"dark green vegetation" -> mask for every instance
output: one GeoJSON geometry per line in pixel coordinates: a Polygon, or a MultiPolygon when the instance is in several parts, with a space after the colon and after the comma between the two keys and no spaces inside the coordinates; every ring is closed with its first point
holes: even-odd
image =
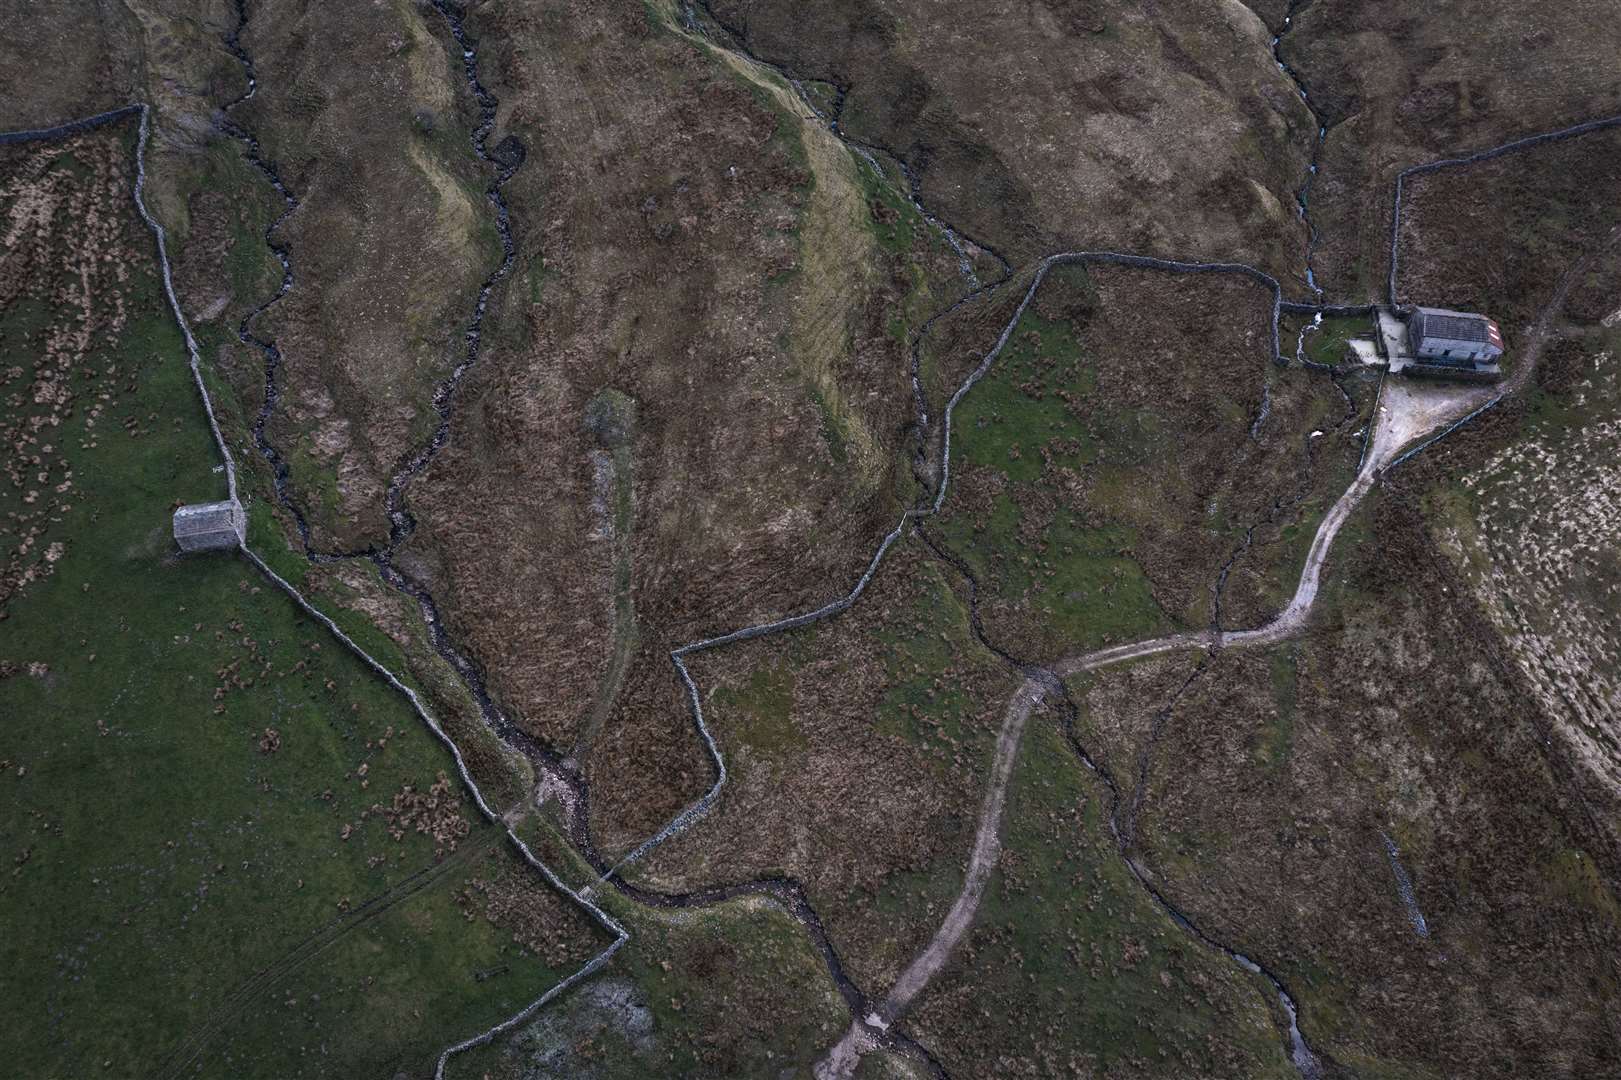
{"type": "Polygon", "coordinates": [[[166,226],[170,231],[171,259],[177,285],[192,319],[212,345],[227,346],[220,356],[236,362],[227,368],[245,400],[255,405],[263,387],[253,385],[260,354],[246,350],[233,356],[236,327],[247,307],[274,296],[281,280],[281,266],[263,240],[265,231],[281,212],[280,200],[242,155],[236,142],[220,139],[187,162],[183,197],[174,198],[166,226]],[[235,363],[244,366],[237,374],[235,363]]]}
{"type": "MultiPolygon", "coordinates": [[[[1131,556],[1138,530],[1131,524],[1105,519],[1076,497],[1087,465],[1106,471],[1122,498],[1134,482],[1127,474],[1132,464],[1163,457],[1155,452],[1169,435],[1158,416],[1149,410],[1102,408],[1093,413],[1098,383],[1097,360],[1083,349],[1070,319],[1047,319],[1034,307],[1026,313],[990,374],[965,398],[955,413],[953,454],[958,486],[948,504],[940,534],[965,558],[981,582],[992,585],[990,600],[1028,604],[1044,638],[1056,637],[1077,653],[1108,642],[1151,636],[1173,624],[1155,600],[1141,564],[1131,556]]],[[[1078,294],[1089,311],[1096,294],[1083,271],[1064,267],[1043,288],[1078,294]]]]}
{"type": "MultiPolygon", "coordinates": [[[[1321,319],[1316,329],[1306,332],[1303,339],[1303,357],[1316,363],[1331,366],[1339,366],[1346,361],[1347,343],[1351,338],[1372,338],[1376,332],[1370,318],[1362,317],[1330,316],[1321,319]]],[[[1285,354],[1293,358],[1292,348],[1299,341],[1300,328],[1311,324],[1311,320],[1304,317],[1288,316],[1283,319],[1280,326],[1280,344],[1285,354]]]]}
{"type": "MultiPolygon", "coordinates": [[[[1267,51],[1286,4],[1189,4],[712,0],[749,49],[788,64],[846,132],[891,149],[869,168],[698,13],[667,0],[622,5],[539,0],[465,8],[480,75],[501,100],[488,143],[528,157],[507,186],[516,258],[491,296],[480,361],[454,397],[448,445],[406,495],[420,528],[400,555],[509,718],[561,755],[581,746],[597,843],[611,856],[647,836],[714,779],[668,657],[671,647],[843,596],[929,473],[913,461],[909,339],[968,288],[954,254],[905,193],[1023,266],[1057,247],[1113,248],[1266,266],[1298,297],[1306,233],[1293,203],[1319,128],[1267,51]]],[[[207,1073],[419,1074],[442,1045],[504,1015],[603,943],[522,870],[441,775],[449,764],[398,703],[231,559],[163,562],[168,501],[219,495],[183,376],[149,298],[78,315],[75,275],[147,243],[102,228],[128,216],[126,171],[66,235],[94,261],[0,272],[8,470],[0,482],[0,714],[0,810],[14,865],[0,896],[18,1073],[144,1073],[193,1033],[207,1073]]],[[[1607,1075],[1617,1056],[1613,812],[1556,724],[1605,705],[1613,604],[1571,614],[1566,600],[1613,599],[1613,450],[1596,384],[1617,343],[1593,330],[1522,411],[1512,403],[1440,447],[1445,483],[1417,458],[1339,538],[1309,638],[1262,654],[1182,655],[1074,681],[1080,734],[1120,779],[1132,852],[1216,936],[1268,961],[1302,997],[1307,1034],[1359,1075],[1607,1075]],[[1527,433],[1546,454],[1496,463],[1489,497],[1447,486],[1527,433]],[[1432,937],[1415,935],[1383,849],[1398,841],[1432,937]],[[1497,605],[1452,564],[1499,576],[1533,568],[1497,605]]],[[[956,484],[932,536],[973,568],[991,640],[1035,660],[1176,628],[1260,625],[1283,603],[1320,515],[1353,469],[1372,383],[1342,374],[1351,409],[1323,374],[1269,365],[1268,296],[1248,281],[1104,271],[1056,273],[998,369],[959,413],[956,484]]],[[[260,95],[235,112],[304,203],[284,225],[299,283],[257,326],[284,346],[283,399],[270,423],[323,548],[380,539],[385,480],[439,420],[426,396],[455,360],[497,239],[458,49],[432,4],[307,5],[251,0],[242,44],[259,59],[260,95]]],[[[827,624],[697,657],[693,668],[733,778],[713,816],[634,872],[673,889],[789,874],[802,881],[861,989],[881,996],[956,896],[985,788],[989,745],[1019,676],[975,642],[956,569],[908,537],[855,608],[827,624]]],[[[1251,1076],[1282,1067],[1267,990],[1166,924],[1113,856],[1096,786],[1037,715],[1006,818],[1007,849],[966,952],[910,1018],[955,1071],[1251,1076]]],[[[1499,0],[1436,15],[1358,0],[1312,0],[1285,44],[1333,127],[1313,195],[1320,277],[1336,299],[1381,283],[1390,169],[1609,101],[1610,24],[1579,3],[1533,24],[1499,0]]],[[[233,334],[279,276],[260,236],[278,201],[214,124],[244,75],[222,44],[235,8],[1,3],[0,112],[56,120],[103,91],[153,101],[152,202],[174,231],[183,304],[196,316],[232,446],[245,445],[265,367],[233,334]]],[[[783,913],[751,901],[710,913],[646,913],[609,898],[637,936],[604,975],[459,1071],[766,1076],[808,1063],[847,1022],[814,953],[783,913]]],[[[1403,283],[1416,299],[1489,310],[1522,334],[1590,233],[1614,221],[1614,154],[1573,162],[1574,143],[1415,184],[1403,283]]],[[[246,475],[256,544],[378,654],[433,690],[498,807],[526,795],[446,666],[424,647],[421,614],[363,563],[307,564],[258,464],[246,475]]],[[[931,418],[996,334],[1017,295],[1013,284],[935,324],[922,360],[931,418]]],[[[1580,284],[1583,324],[1609,316],[1621,290],[1605,273],[1580,284]]],[[[63,184],[91,181],[108,163],[76,148],[56,166],[63,184]]],[[[0,216],[46,206],[7,193],[0,216]]],[[[1342,327],[1309,341],[1329,361],[1342,327]]]]}
{"type": "Polygon", "coordinates": [[[848,1011],[802,930],[775,902],[755,899],[735,900],[699,911],[650,911],[609,896],[608,908],[628,926],[633,938],[604,973],[587,982],[506,1041],[480,1048],[454,1061],[447,1074],[454,1079],[487,1077],[491,1080],[637,1080],[653,1076],[675,1078],[749,1078],[766,1076],[809,1080],[812,1062],[848,1024],[848,1011]]]}
{"type": "MultiPolygon", "coordinates": [[[[397,695],[244,562],[227,554],[176,558],[168,529],[174,504],[223,497],[215,452],[127,187],[128,129],[73,143],[94,165],[43,240],[4,253],[45,294],[87,267],[82,244],[116,214],[108,247],[122,259],[123,282],[108,271],[83,300],[91,335],[82,350],[72,332],[76,304],[22,299],[0,312],[0,349],[10,370],[0,423],[33,431],[59,446],[59,475],[72,481],[43,524],[49,571],[23,584],[0,620],[0,831],[10,869],[0,885],[0,920],[9,928],[0,957],[11,990],[1,1038],[13,1073],[30,1077],[145,1074],[200,1062],[206,1074],[281,1077],[421,1071],[444,1046],[510,1015],[605,944],[600,934],[521,865],[462,793],[450,757],[397,695]],[[29,425],[44,385],[53,424],[29,425]]],[[[31,151],[9,151],[0,168],[11,195],[25,199],[56,172],[34,180],[31,151]]]]}
{"type": "Polygon", "coordinates": [[[1003,853],[968,940],[915,1009],[915,1033],[938,1054],[952,1076],[1040,1075],[1293,1077],[1267,1003],[1266,985],[1176,926],[1149,898],[1110,845],[1101,785],[1088,781],[1049,713],[1033,717],[1008,795],[1003,853]]]}

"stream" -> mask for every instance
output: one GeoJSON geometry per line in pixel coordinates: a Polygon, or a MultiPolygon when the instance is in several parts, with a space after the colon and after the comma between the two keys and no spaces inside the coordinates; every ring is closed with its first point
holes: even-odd
{"type": "Polygon", "coordinates": [[[1290,79],[1300,100],[1308,109],[1316,126],[1317,132],[1306,177],[1295,193],[1298,214],[1306,229],[1305,270],[1306,285],[1320,298],[1323,291],[1316,283],[1313,266],[1313,254],[1320,235],[1309,217],[1309,200],[1311,189],[1318,174],[1329,127],[1313,105],[1300,74],[1284,60],[1281,48],[1282,39],[1293,27],[1294,19],[1299,9],[1310,0],[1291,0],[1281,25],[1276,29],[1271,40],[1271,51],[1278,69],[1290,79]]]}
{"type": "MultiPolygon", "coordinates": [[[[980,584],[967,563],[920,525],[917,531],[932,551],[958,571],[967,584],[971,630],[981,645],[1017,671],[1047,687],[1049,698],[1055,698],[1060,708],[1060,724],[1064,737],[1081,764],[1101,780],[1108,795],[1108,823],[1115,850],[1141,888],[1175,925],[1207,947],[1221,953],[1248,972],[1262,977],[1274,992],[1286,1022],[1290,1058],[1304,1080],[1320,1080],[1325,1075],[1322,1063],[1300,1029],[1298,1003],[1275,973],[1238,950],[1215,938],[1163,895],[1151,879],[1151,873],[1132,855],[1132,829],[1121,827],[1122,794],[1112,771],[1093,757],[1078,736],[1076,721],[1078,711],[1064,681],[1051,669],[1021,661],[986,635],[979,611],[980,584]]],[[[1182,689],[1198,675],[1202,667],[1189,676],[1182,689]]],[[[1128,813],[1134,820],[1136,798],[1128,813]]],[[[1146,773],[1146,757],[1140,767],[1146,773]]]]}
{"type": "Polygon", "coordinates": [[[277,501],[291,514],[306,550],[311,546],[307,520],[288,492],[290,466],[266,436],[266,427],[279,402],[278,375],[282,366],[282,355],[274,341],[256,336],[250,327],[257,318],[285,297],[295,283],[288,246],[275,238],[280,227],[297,209],[300,201],[284,183],[273,165],[264,159],[257,137],[231,120],[230,112],[256,96],[258,83],[253,62],[240,41],[248,20],[246,0],[236,0],[237,23],[224,40],[227,49],[243,68],[247,89],[221,108],[219,122],[220,131],[242,143],[245,160],[264,177],[283,200],[283,208],[264,231],[262,240],[281,265],[282,276],[276,292],[244,316],[237,327],[237,337],[242,343],[261,352],[264,358],[263,398],[250,430],[254,445],[270,466],[277,501]]]}
{"type": "MultiPolygon", "coordinates": [[[[417,522],[404,505],[405,488],[432,462],[448,438],[457,389],[480,357],[483,322],[492,292],[508,274],[516,256],[509,215],[501,189],[523,161],[523,146],[511,136],[492,151],[486,144],[495,122],[496,99],[478,78],[476,49],[467,37],[460,12],[445,0],[433,0],[460,49],[466,83],[480,113],[471,137],[475,156],[494,171],[485,195],[493,206],[502,249],[501,263],[480,286],[472,315],[464,331],[465,352],[431,399],[440,420],[428,442],[407,456],[391,476],[384,505],[391,525],[387,544],[379,549],[340,555],[311,551],[307,525],[291,504],[284,462],[265,437],[265,427],[278,399],[276,376],[282,360],[274,344],[252,336],[248,324],[291,289],[294,272],[285,246],[276,244],[274,232],[299,203],[260,155],[256,139],[226,119],[226,131],[243,142],[250,161],[271,181],[286,205],[264,236],[284,268],[279,291],[242,321],[239,335],[266,355],[266,398],[254,426],[255,443],[275,470],[278,500],[295,515],[308,557],[320,561],[364,556],[374,560],[386,582],[419,604],[434,648],[473,694],[485,722],[504,743],[526,756],[544,776],[542,787],[560,788],[569,841],[608,885],[636,903],[663,908],[703,907],[745,895],[771,896],[805,928],[855,1018],[865,1016],[870,1001],[849,979],[801,883],[785,878],[769,878],[681,894],[660,894],[626,883],[616,870],[706,814],[726,777],[725,764],[704,722],[699,694],[682,658],[693,652],[789,629],[841,613],[857,600],[890,546],[917,520],[937,512],[949,482],[951,409],[989,368],[1019,318],[1017,313],[1000,340],[944,407],[939,471],[932,504],[909,508],[881,545],[852,593],[816,610],[684,646],[670,657],[688,691],[695,720],[719,775],[710,792],[619,863],[610,867],[589,838],[589,793],[583,777],[509,721],[491,698],[482,669],[449,641],[436,602],[427,589],[396,564],[393,556],[413,533],[417,522]]],[[[1012,666],[1061,693],[1064,735],[1081,763],[1103,780],[1110,802],[1109,822],[1117,853],[1146,892],[1178,927],[1269,983],[1286,1018],[1291,1057],[1303,1077],[1313,1080],[1323,1074],[1322,1064],[1299,1029],[1297,1003],[1276,974],[1239,951],[1211,937],[1165,897],[1131,854],[1132,843],[1119,824],[1121,797],[1112,773],[1095,762],[1075,734],[1075,707],[1061,681],[1051,670],[1024,666],[986,639],[975,602],[971,605],[975,637],[1012,666]]],[[[858,155],[877,168],[876,150],[890,155],[907,181],[909,196],[925,220],[944,234],[972,291],[925,322],[913,342],[912,361],[920,448],[929,431],[925,395],[917,375],[918,343],[935,321],[1012,279],[1013,268],[990,247],[965,239],[921,206],[918,177],[893,153],[854,142],[841,130],[838,114],[822,121],[858,155]],[[981,286],[974,273],[972,252],[976,247],[999,259],[1006,273],[998,282],[981,286]]],[[[1272,355],[1277,358],[1280,309],[1316,311],[1323,305],[1285,303],[1278,281],[1243,264],[1193,264],[1107,252],[1073,252],[1044,259],[1023,302],[1027,305],[1048,269],[1059,261],[1094,262],[1178,273],[1235,272],[1262,282],[1272,290],[1272,355]]],[[[1320,122],[1314,160],[1296,200],[1308,229],[1306,281],[1320,297],[1310,262],[1316,234],[1307,214],[1308,195],[1328,128],[1320,122]]],[[[881,1044],[925,1063],[937,1075],[944,1074],[936,1060],[914,1041],[892,1028],[875,1035],[881,1044]]],[[[251,98],[258,88],[251,61],[239,42],[247,12],[239,2],[239,23],[226,42],[247,73],[248,89],[226,111],[251,98]]],[[[1280,44],[1301,1],[1295,0],[1273,42],[1273,57],[1311,109],[1303,83],[1281,58],[1280,44]]],[[[978,586],[966,568],[925,536],[926,541],[968,578],[972,599],[978,586]]],[[[507,1029],[517,1018],[479,1037],[507,1029]]],[[[702,31],[688,11],[689,25],[702,31]]]]}

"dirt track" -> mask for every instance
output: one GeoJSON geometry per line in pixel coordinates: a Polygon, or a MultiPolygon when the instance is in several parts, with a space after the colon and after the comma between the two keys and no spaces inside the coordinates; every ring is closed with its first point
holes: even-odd
{"type": "Polygon", "coordinates": [[[1608,250],[1621,236],[1620,228],[1612,230],[1600,248],[1568,269],[1533,327],[1516,373],[1502,385],[1480,387],[1400,378],[1383,382],[1377,402],[1367,452],[1353,482],[1324,516],[1314,537],[1295,592],[1288,604],[1268,623],[1252,630],[1170,635],[1094,651],[1054,665],[1053,672],[1032,673],[1010,699],[996,745],[986,796],[963,888],[934,937],[903,972],[880,1008],[852,1025],[816,1067],[817,1080],[849,1080],[863,1055],[875,1046],[872,1031],[886,1031],[946,963],[972,922],[990,873],[1000,854],[999,830],[1006,790],[1029,713],[1048,694],[1053,674],[1065,677],[1167,652],[1190,648],[1237,647],[1275,644],[1303,632],[1318,593],[1322,571],[1337,534],[1388,467],[1428,444],[1425,437],[1446,432],[1529,383],[1553,322],[1572,284],[1600,252],[1608,250]]]}
{"type": "MultiPolygon", "coordinates": [[[[1300,631],[1315,599],[1323,563],[1338,531],[1403,445],[1496,401],[1488,390],[1477,397],[1464,392],[1443,403],[1392,399],[1379,417],[1367,459],[1356,479],[1320,524],[1294,597],[1276,619],[1259,629],[1222,634],[1222,645],[1268,644],[1300,631]]],[[[1049,684],[1043,674],[1028,679],[1010,701],[1001,732],[964,890],[934,940],[908,967],[882,1007],[872,1016],[879,1031],[893,1022],[947,960],[973,918],[989,874],[1000,852],[999,827],[1007,785],[1028,714],[1046,696],[1049,684]]],[[[1184,648],[1207,647],[1214,643],[1210,635],[1190,634],[1150,640],[1091,653],[1057,666],[1062,674],[1090,670],[1149,655],[1184,648]]],[[[559,992],[595,970],[628,938],[615,922],[555,880],[509,830],[525,857],[558,887],[595,913],[619,937],[607,951],[512,1019],[448,1051],[438,1061],[441,1073],[450,1054],[509,1029],[559,992]]],[[[168,281],[169,271],[162,229],[145,211],[138,182],[136,198],[143,217],[155,233],[170,301],[190,349],[193,372],[234,492],[234,464],[214,419],[209,395],[201,380],[195,346],[168,281]]],[[[842,1042],[826,1065],[839,1069],[833,1073],[819,1067],[817,1075],[849,1075],[871,1035],[855,1026],[842,1042]]],[[[1110,254],[1109,260],[1181,272],[1220,270],[1245,272],[1265,277],[1246,267],[1180,264],[1110,254]]],[[[1548,320],[1546,311],[1520,370],[1503,393],[1520,388],[1528,378],[1548,320]]],[[[340,633],[330,621],[311,609],[315,615],[421,709],[417,696],[340,633]]],[[[466,771],[459,752],[425,712],[423,718],[456,755],[459,771],[485,813],[494,818],[466,771]]],[[[848,600],[830,605],[829,615],[848,607],[876,569],[885,549],[881,548],[868,571],[848,600]]],[[[688,648],[707,647],[778,628],[774,626],[741,631],[688,648]]],[[[255,558],[255,563],[299,603],[308,606],[301,596],[255,558]]],[[[136,164],[143,166],[147,113],[141,106],[142,138],[136,164]]],[[[710,747],[724,781],[724,767],[711,741],[710,747]]],[[[1564,281],[1549,311],[1556,310],[1565,290],[1564,281]]],[[[946,485],[941,482],[934,505],[944,499],[946,485]]],[[[697,690],[687,679],[697,713],[697,690]]],[[[802,622],[792,618],[779,625],[784,629],[802,622]]],[[[972,385],[972,379],[958,393],[959,399],[972,385]]],[[[949,464],[949,443],[941,466],[949,464]]],[[[1054,258],[1084,258],[1089,253],[1054,258]]],[[[995,353],[986,357],[987,369],[995,353]]]]}
{"type": "MultiPolygon", "coordinates": [[[[1371,441],[1357,476],[1320,522],[1292,600],[1268,624],[1252,630],[1171,635],[1094,651],[1054,665],[1053,673],[1042,671],[1029,676],[1009,701],[997,742],[984,803],[963,887],[934,937],[904,970],[880,1008],[851,1026],[815,1070],[818,1080],[847,1080],[873,1043],[872,1031],[886,1031],[946,963],[974,919],[982,894],[1000,854],[1000,826],[1006,793],[1028,716],[1050,691],[1055,675],[1063,677],[1180,649],[1269,645],[1303,632],[1319,589],[1322,571],[1336,535],[1377,481],[1384,469],[1405,446],[1466,416],[1492,400],[1497,388],[1460,387],[1403,380],[1386,382],[1378,402],[1371,441]]],[[[1528,370],[1536,357],[1532,354],[1522,370],[1528,370]]]]}

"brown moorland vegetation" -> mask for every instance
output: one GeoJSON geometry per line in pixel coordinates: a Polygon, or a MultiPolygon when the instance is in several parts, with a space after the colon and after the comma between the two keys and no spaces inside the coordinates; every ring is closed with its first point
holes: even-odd
{"type": "Polygon", "coordinates": [[[982,780],[1005,704],[1020,677],[972,638],[961,577],[914,538],[895,549],[886,568],[856,606],[833,622],[688,658],[694,677],[705,687],[711,726],[730,764],[731,778],[710,815],[652,853],[630,876],[647,885],[681,891],[781,874],[800,879],[855,983],[872,994],[887,988],[931,934],[959,888],[982,795],[982,780]]]}
{"type": "Polygon", "coordinates": [[[883,5],[867,0],[718,0],[705,6],[753,50],[805,79],[830,81],[849,89],[841,121],[853,135],[901,154],[917,172],[924,200],[972,237],[998,248],[1017,264],[1064,248],[1114,248],[1178,258],[1246,260],[1283,278],[1300,278],[1304,239],[1292,195],[1304,174],[1316,125],[1269,54],[1270,31],[1248,8],[1217,2],[1150,6],[1101,0],[961,5],[922,0],[883,5]]]}
{"type": "Polygon", "coordinates": [[[507,188],[519,244],[512,274],[493,304],[485,361],[464,386],[449,445],[409,496],[422,528],[403,554],[438,594],[459,637],[488,667],[491,690],[520,724],[563,753],[595,736],[587,717],[600,716],[602,754],[586,756],[596,807],[632,815],[610,831],[625,840],[687,799],[707,772],[666,653],[681,643],[823,604],[848,590],[911,494],[899,450],[912,415],[905,330],[919,309],[963,290],[950,250],[826,131],[808,122],[785,85],[673,32],[646,11],[559,6],[479,12],[470,29],[491,43],[490,84],[502,101],[502,124],[530,142],[545,137],[545,161],[519,171],[507,188]],[[552,44],[541,53],[501,45],[540,36],[552,44]]]}
{"type": "Polygon", "coordinates": [[[1334,298],[1383,298],[1392,188],[1396,173],[1411,165],[1488,148],[1523,136],[1621,112],[1621,91],[1614,78],[1614,57],[1621,44],[1621,25],[1601,0],[1550,5],[1531,16],[1523,5],[1503,0],[1447,0],[1418,7],[1367,0],[1314,0],[1297,11],[1294,30],[1282,40],[1283,56],[1302,76],[1315,108],[1330,129],[1310,208],[1321,237],[1314,261],[1318,284],[1334,298]]]}
{"type": "Polygon", "coordinates": [[[1401,1068],[1508,1077],[1560,1071],[1600,1074],[1621,1048],[1615,1022],[1618,909],[1594,837],[1581,822],[1562,777],[1544,755],[1536,704],[1525,695],[1492,630],[1429,539],[1423,520],[1406,501],[1391,495],[1373,503],[1368,541],[1348,548],[1326,596],[1333,609],[1305,642],[1264,652],[1225,652],[1182,694],[1161,732],[1136,833],[1145,860],[1163,876],[1166,892],[1214,933],[1280,971],[1302,1003],[1308,1036],[1350,1069],[1401,1068]],[[1425,926],[1419,933],[1384,845],[1386,835],[1397,845],[1425,926]]]}
{"type": "Polygon", "coordinates": [[[1467,167],[1445,169],[1408,178],[1403,210],[1397,292],[1402,301],[1490,312],[1501,324],[1509,363],[1527,345],[1526,334],[1578,257],[1599,249],[1621,217],[1621,129],[1609,129],[1562,140],[1467,167]]]}

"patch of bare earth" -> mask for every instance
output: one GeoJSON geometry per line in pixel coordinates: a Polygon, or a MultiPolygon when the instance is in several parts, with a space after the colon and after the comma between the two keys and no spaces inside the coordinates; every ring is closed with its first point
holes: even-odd
{"type": "Polygon", "coordinates": [[[129,163],[128,125],[60,142],[6,149],[0,156],[0,307],[19,311],[8,334],[0,337],[0,392],[6,404],[0,437],[5,467],[0,472],[0,620],[10,599],[33,583],[51,576],[68,552],[59,527],[67,515],[93,514],[94,508],[81,503],[67,458],[68,420],[84,415],[84,444],[141,438],[158,418],[125,409],[123,399],[133,388],[134,371],[121,372],[107,359],[129,323],[135,276],[152,272],[125,208],[133,173],[129,163]]]}

